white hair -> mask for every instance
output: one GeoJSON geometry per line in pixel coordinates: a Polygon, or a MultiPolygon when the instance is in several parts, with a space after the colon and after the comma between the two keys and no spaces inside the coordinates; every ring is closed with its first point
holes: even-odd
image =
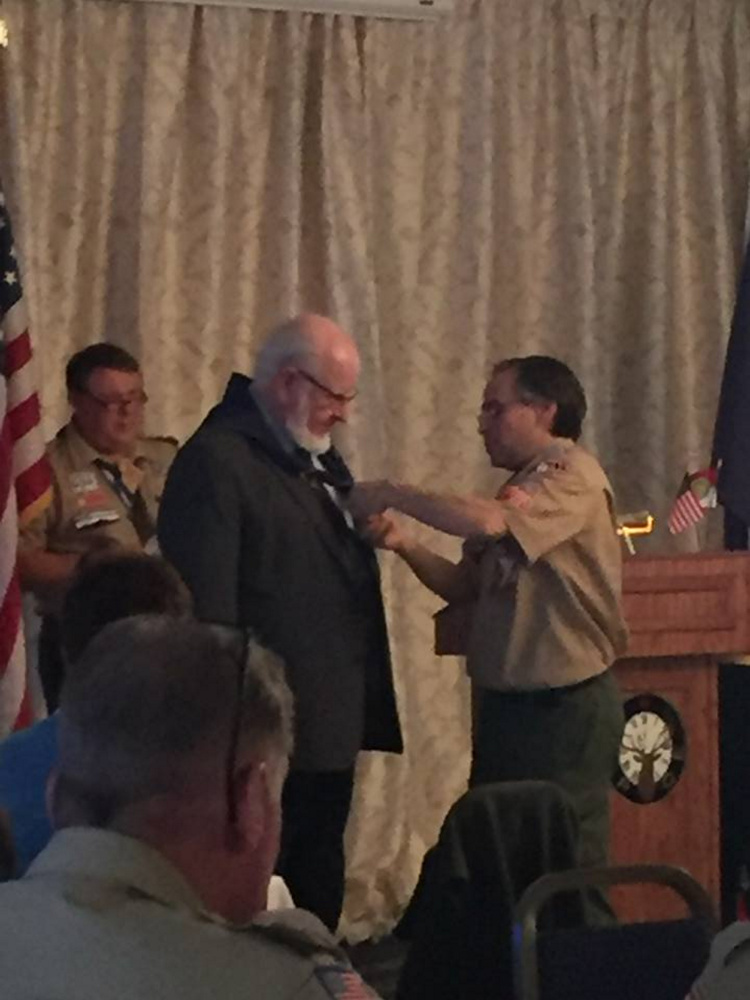
{"type": "Polygon", "coordinates": [[[315,353],[312,349],[309,339],[298,316],[280,324],[272,330],[258,352],[254,373],[255,380],[259,387],[268,385],[281,368],[286,364],[300,361],[314,357],[315,353]]]}

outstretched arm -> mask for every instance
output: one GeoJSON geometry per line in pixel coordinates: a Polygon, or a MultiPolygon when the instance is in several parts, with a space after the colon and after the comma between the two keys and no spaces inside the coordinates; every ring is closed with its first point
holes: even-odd
{"type": "Polygon", "coordinates": [[[347,500],[355,516],[362,519],[390,508],[399,511],[429,526],[448,534],[464,538],[476,535],[498,535],[506,532],[506,522],[501,504],[496,501],[474,496],[441,495],[384,480],[356,484],[347,500]]]}
{"type": "Polygon", "coordinates": [[[471,597],[471,582],[465,564],[455,563],[426,547],[402,530],[391,515],[387,512],[369,517],[363,531],[374,546],[395,552],[407,563],[417,577],[426,587],[449,603],[465,601],[471,597]]]}

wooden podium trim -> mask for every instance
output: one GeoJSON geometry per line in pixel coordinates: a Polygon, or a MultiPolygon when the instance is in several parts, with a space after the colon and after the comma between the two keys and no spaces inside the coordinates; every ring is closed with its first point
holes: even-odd
{"type": "Polygon", "coordinates": [[[635,557],[625,561],[623,579],[623,609],[631,632],[626,657],[646,658],[687,655],[744,653],[750,651],[750,622],[748,613],[750,588],[750,555],[736,553],[714,553],[703,555],[653,558],[635,557]]]}
{"type": "Polygon", "coordinates": [[[625,582],[624,589],[625,593],[644,593],[672,591],[676,593],[686,591],[704,590],[713,591],[726,589],[732,585],[736,579],[735,574],[723,573],[709,575],[681,576],[676,574],[672,576],[660,577],[636,578],[625,582]]]}
{"type": "Polygon", "coordinates": [[[727,573],[713,575],[686,577],[677,576],[633,581],[626,593],[633,595],[673,595],[676,602],[685,594],[695,595],[696,600],[690,602],[690,614],[670,615],[668,610],[662,619],[642,618],[632,624],[631,629],[634,633],[666,632],[671,627],[686,632],[704,632],[707,628],[714,633],[734,630],[738,625],[737,602],[738,598],[736,577],[727,573]],[[700,595],[722,595],[723,599],[718,607],[712,607],[704,610],[697,607],[700,595]]]}

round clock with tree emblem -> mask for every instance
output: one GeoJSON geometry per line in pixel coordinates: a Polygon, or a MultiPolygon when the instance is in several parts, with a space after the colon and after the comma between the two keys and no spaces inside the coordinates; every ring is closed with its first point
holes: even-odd
{"type": "Polygon", "coordinates": [[[647,804],[658,801],[669,793],[680,778],[686,760],[686,736],[680,715],[671,703],[656,695],[643,693],[628,699],[624,705],[625,722],[618,757],[618,763],[613,779],[614,787],[628,799],[638,804],[647,804]]]}

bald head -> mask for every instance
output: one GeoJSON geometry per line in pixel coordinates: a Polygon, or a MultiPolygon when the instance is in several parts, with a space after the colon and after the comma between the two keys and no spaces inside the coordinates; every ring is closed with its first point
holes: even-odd
{"type": "Polygon", "coordinates": [[[261,348],[257,360],[255,378],[257,388],[271,412],[286,426],[299,445],[315,453],[326,451],[330,445],[330,433],[335,424],[347,420],[349,406],[355,395],[360,369],[359,353],[354,339],[331,319],[313,313],[305,313],[283,323],[271,332],[261,348]]]}
{"type": "Polygon", "coordinates": [[[355,370],[355,382],[359,372],[359,355],[354,339],[331,319],[314,313],[303,313],[284,322],[273,329],[264,342],[257,357],[255,378],[260,387],[268,385],[284,366],[300,364],[311,370],[329,362],[355,370]]]}

